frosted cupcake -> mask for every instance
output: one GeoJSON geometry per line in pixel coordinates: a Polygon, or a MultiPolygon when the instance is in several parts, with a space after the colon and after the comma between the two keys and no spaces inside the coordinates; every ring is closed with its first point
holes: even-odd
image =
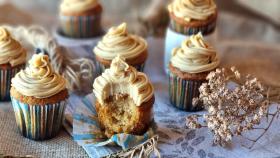
{"type": "Polygon", "coordinates": [[[12,37],[8,31],[8,30],[3,27],[0,27],[0,75],[1,73],[0,82],[1,82],[0,89],[0,100],[10,100],[10,96],[11,80],[15,75],[18,72],[25,67],[26,57],[26,49],[23,48],[21,44],[12,37]]]}
{"type": "Polygon", "coordinates": [[[127,25],[128,24],[124,23],[116,27],[112,27],[108,32],[97,45],[94,49],[93,51],[95,55],[98,69],[99,69],[99,72],[103,72],[106,68],[110,67],[111,61],[118,55],[120,55],[125,58],[127,63],[132,66],[136,68],[139,71],[143,71],[146,59],[147,59],[148,53],[147,46],[147,42],[141,37],[127,33],[127,25]]]}
{"type": "Polygon", "coordinates": [[[216,26],[217,15],[218,11],[214,0],[174,0],[170,5],[169,3],[168,8],[170,19],[170,24],[166,34],[165,49],[165,67],[167,71],[172,49],[179,46],[185,39],[194,34],[201,32],[204,37],[208,36],[215,30],[216,26]]]}
{"type": "Polygon", "coordinates": [[[57,135],[60,129],[62,122],[64,118],[64,112],[68,96],[68,92],[66,88],[66,80],[61,76],[53,71],[49,59],[47,55],[39,54],[35,54],[29,62],[29,66],[25,70],[21,70],[12,80],[11,97],[12,103],[14,110],[17,124],[19,129],[23,136],[31,139],[38,140],[43,140],[51,138],[57,135]]]}
{"type": "Polygon", "coordinates": [[[99,0],[63,0],[63,1],[60,6],[60,24],[61,30],[63,35],[70,37],[77,38],[88,38],[98,36],[102,33],[101,23],[101,19],[102,7],[98,1],[99,0]]]}
{"type": "Polygon", "coordinates": [[[146,75],[142,72],[138,72],[134,67],[128,65],[124,60],[125,59],[118,56],[112,61],[110,68],[105,70],[102,75],[96,78],[93,85],[93,91],[97,99],[95,104],[98,115],[98,118],[102,128],[105,132],[106,135],[109,139],[113,134],[126,133],[136,135],[141,135],[146,132],[150,125],[153,117],[152,113],[152,109],[154,102],[154,92],[153,87],[146,75]]]}
{"type": "Polygon", "coordinates": [[[196,34],[200,32],[204,35],[206,35],[214,31],[216,23],[217,15],[217,9],[214,0],[175,0],[170,4],[168,5],[168,9],[170,16],[171,19],[170,24],[171,29],[179,33],[185,34],[188,35],[196,34]]]}
{"type": "Polygon", "coordinates": [[[197,34],[192,36],[188,39],[184,41],[180,47],[173,49],[171,58],[169,66],[170,71],[169,76],[169,90],[170,100],[173,105],[178,108],[183,110],[190,111],[197,111],[203,108],[201,105],[195,106],[192,103],[192,99],[199,96],[199,88],[204,81],[205,83],[208,73],[218,67],[219,63],[219,59],[216,52],[209,44],[205,42],[201,33],[197,34]]]}

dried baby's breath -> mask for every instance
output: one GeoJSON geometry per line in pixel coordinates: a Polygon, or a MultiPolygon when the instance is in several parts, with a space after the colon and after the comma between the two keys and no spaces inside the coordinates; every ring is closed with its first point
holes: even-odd
{"type": "MultiPolygon", "coordinates": [[[[269,104],[268,92],[259,80],[250,75],[243,76],[233,67],[230,69],[217,69],[209,74],[207,77],[207,83],[203,83],[201,87],[199,88],[200,94],[199,98],[195,98],[193,103],[203,102],[203,104],[208,111],[208,113],[204,115],[192,115],[187,117],[187,126],[194,129],[203,127],[207,127],[213,133],[214,137],[213,143],[219,145],[224,146],[232,141],[233,136],[238,135],[250,130],[257,130],[262,129],[263,131],[262,136],[270,126],[271,122],[267,128],[256,128],[256,126],[260,124],[262,118],[272,116],[273,120],[279,110],[276,113],[270,114],[268,110],[270,103],[269,104]],[[204,123],[199,122],[199,118],[203,118],[204,123]]],[[[254,143],[261,137],[254,140],[250,139],[253,143],[249,148],[253,147],[254,143]]]]}

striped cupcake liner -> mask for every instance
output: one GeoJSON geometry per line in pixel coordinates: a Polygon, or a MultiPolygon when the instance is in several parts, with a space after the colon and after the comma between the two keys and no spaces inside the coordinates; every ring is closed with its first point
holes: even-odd
{"type": "Polygon", "coordinates": [[[126,150],[134,147],[138,145],[143,143],[154,136],[156,133],[157,127],[156,123],[153,118],[149,128],[146,132],[141,135],[136,135],[125,133],[121,133],[115,134],[108,138],[105,136],[104,131],[100,126],[97,112],[95,104],[96,98],[92,93],[82,99],[81,104],[77,105],[80,107],[75,110],[73,117],[73,137],[76,142],[85,148],[90,146],[92,150],[98,150],[98,157],[102,157],[107,156],[120,150],[126,150]]]}
{"type": "Polygon", "coordinates": [[[0,101],[9,101],[10,99],[10,93],[11,83],[11,79],[22,69],[24,69],[25,65],[26,64],[22,65],[12,68],[4,69],[0,69],[0,82],[1,80],[0,89],[0,101]]]}
{"type": "MultiPolygon", "coordinates": [[[[108,67],[110,66],[106,66],[102,64],[96,60],[96,67],[97,75],[101,75],[105,70],[106,69],[110,68],[108,67]]],[[[145,61],[143,64],[135,65],[132,66],[135,67],[137,71],[143,72],[145,67],[145,61]]]]}
{"type": "Polygon", "coordinates": [[[182,110],[189,111],[189,112],[198,111],[203,109],[203,107],[202,105],[198,105],[194,106],[192,103],[193,98],[199,97],[199,88],[205,80],[185,80],[171,73],[169,73],[169,91],[170,101],[172,105],[182,110]]]}
{"type": "Polygon", "coordinates": [[[88,16],[66,16],[60,15],[60,24],[61,30],[63,35],[74,38],[88,38],[98,36],[102,33],[101,20],[101,12],[100,14],[88,16]]]}
{"type": "Polygon", "coordinates": [[[59,133],[64,117],[64,113],[67,101],[65,100],[54,104],[40,105],[30,105],[21,102],[12,97],[11,98],[11,99],[14,111],[15,112],[16,122],[18,126],[19,130],[24,137],[34,140],[44,140],[49,139],[54,137],[59,133]]]}
{"type": "Polygon", "coordinates": [[[204,25],[197,27],[191,27],[182,25],[178,23],[173,19],[170,19],[170,28],[176,32],[186,35],[191,35],[196,34],[200,32],[204,35],[207,35],[213,32],[214,32],[214,31],[216,27],[216,20],[215,20],[212,22],[206,25],[204,25]]]}

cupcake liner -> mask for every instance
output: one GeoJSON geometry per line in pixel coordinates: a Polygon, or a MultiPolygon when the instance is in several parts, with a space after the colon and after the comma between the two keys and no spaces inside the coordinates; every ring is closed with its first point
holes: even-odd
{"type": "Polygon", "coordinates": [[[169,75],[169,91],[170,101],[172,105],[182,110],[193,112],[194,111],[198,111],[203,109],[204,108],[200,105],[193,106],[192,102],[193,98],[199,97],[199,88],[205,80],[188,80],[182,79],[179,77],[171,73],[169,75]]]}
{"type": "Polygon", "coordinates": [[[68,16],[60,15],[60,24],[61,30],[63,35],[74,38],[88,38],[98,36],[102,33],[101,22],[101,12],[100,14],[88,16],[68,16]]]}
{"type": "Polygon", "coordinates": [[[6,101],[10,100],[10,92],[11,84],[11,80],[16,74],[17,73],[26,66],[24,65],[26,64],[15,67],[6,69],[1,69],[0,67],[0,84],[1,82],[0,89],[0,100],[2,101],[6,101]]]}
{"type": "Polygon", "coordinates": [[[12,97],[11,98],[11,99],[14,111],[15,112],[16,122],[18,126],[19,130],[24,137],[35,140],[44,140],[52,138],[58,134],[62,124],[64,117],[64,113],[67,101],[65,100],[54,104],[38,105],[30,105],[21,102],[12,97]]]}
{"type": "MultiPolygon", "coordinates": [[[[103,64],[96,60],[96,64],[95,62],[96,66],[97,75],[98,75],[102,74],[105,70],[106,69],[110,67],[110,66],[103,65],[103,64]]],[[[144,63],[137,65],[131,65],[135,68],[136,68],[137,71],[143,72],[144,71],[145,63],[144,61],[144,63]]]]}
{"type": "Polygon", "coordinates": [[[104,132],[100,126],[97,113],[95,107],[95,101],[96,99],[93,93],[85,97],[82,101],[78,109],[74,112],[73,119],[73,136],[75,141],[77,141],[79,145],[90,147],[94,147],[100,150],[104,146],[105,154],[101,156],[107,156],[109,152],[111,154],[120,151],[120,146],[122,150],[126,150],[130,148],[140,144],[146,141],[150,138],[154,136],[156,132],[156,123],[152,120],[150,128],[142,135],[135,135],[124,133],[115,134],[109,138],[106,137],[104,132]]]}
{"type": "Polygon", "coordinates": [[[182,34],[187,35],[191,35],[196,34],[200,32],[204,35],[207,35],[213,32],[214,32],[214,31],[216,27],[216,20],[214,20],[210,23],[206,25],[202,25],[198,27],[195,27],[185,26],[176,22],[175,20],[171,18],[170,21],[170,28],[175,31],[182,34]]]}

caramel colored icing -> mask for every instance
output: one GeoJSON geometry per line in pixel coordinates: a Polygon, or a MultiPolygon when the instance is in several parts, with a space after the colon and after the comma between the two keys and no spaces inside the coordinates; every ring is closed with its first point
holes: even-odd
{"type": "Polygon", "coordinates": [[[104,73],[100,76],[95,79],[93,86],[93,91],[98,101],[102,104],[111,96],[113,96],[119,94],[128,94],[133,100],[137,106],[139,106],[143,103],[148,101],[154,96],[154,92],[153,87],[149,80],[145,74],[137,71],[134,67],[128,65],[124,60],[125,59],[118,56],[114,58],[109,69],[106,69],[104,73]]]}
{"type": "Polygon", "coordinates": [[[87,11],[94,8],[99,5],[99,4],[98,0],[63,0],[63,1],[60,6],[60,11],[63,12],[71,12],[78,13],[87,11]]]}
{"type": "Polygon", "coordinates": [[[101,41],[99,41],[97,46],[93,50],[96,55],[104,59],[108,60],[112,60],[118,55],[120,55],[126,59],[128,59],[136,57],[147,50],[147,42],[142,38],[138,36],[129,34],[127,31],[127,26],[125,22],[117,27],[114,27],[109,30],[107,34],[103,37],[101,41]]]}
{"type": "Polygon", "coordinates": [[[192,35],[189,39],[185,40],[179,48],[174,48],[172,51],[171,61],[170,61],[172,65],[173,66],[184,72],[193,73],[199,73],[209,71],[214,69],[219,65],[220,61],[215,50],[209,45],[205,42],[201,33],[199,33],[195,35],[192,35]]]}
{"type": "Polygon", "coordinates": [[[174,0],[170,5],[169,3],[168,8],[169,12],[173,13],[175,16],[183,19],[188,22],[192,20],[205,20],[216,12],[217,11],[216,7],[217,8],[215,3],[214,0],[174,0]]]}
{"type": "Polygon", "coordinates": [[[9,32],[5,28],[1,27],[0,28],[0,64],[5,64],[9,63],[12,67],[22,64],[24,64],[26,59],[26,51],[19,42],[12,38],[9,32]]]}
{"type": "Polygon", "coordinates": [[[32,96],[36,98],[45,98],[53,96],[58,93],[65,89],[66,89],[66,80],[61,76],[53,71],[53,70],[50,63],[49,58],[47,55],[39,54],[35,54],[29,62],[29,66],[24,70],[22,70],[18,73],[16,75],[12,80],[12,86],[19,92],[23,95],[28,96],[32,96]]]}

